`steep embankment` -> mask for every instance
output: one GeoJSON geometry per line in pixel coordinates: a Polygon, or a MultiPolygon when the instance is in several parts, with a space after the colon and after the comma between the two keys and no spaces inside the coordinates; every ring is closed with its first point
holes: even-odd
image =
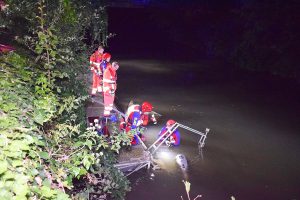
{"type": "Polygon", "coordinates": [[[93,130],[86,130],[85,121],[85,102],[87,98],[85,94],[85,86],[80,83],[84,81],[79,78],[72,78],[76,70],[63,73],[49,81],[43,70],[30,59],[14,53],[1,57],[0,106],[0,153],[0,186],[1,190],[0,199],[32,199],[36,198],[45,199],[68,199],[72,196],[79,195],[85,199],[89,199],[89,193],[94,193],[98,196],[109,196],[122,199],[129,188],[127,181],[120,172],[113,167],[115,160],[114,152],[119,150],[123,141],[119,138],[112,144],[93,130]],[[77,184],[73,186],[74,180],[77,184]]]}

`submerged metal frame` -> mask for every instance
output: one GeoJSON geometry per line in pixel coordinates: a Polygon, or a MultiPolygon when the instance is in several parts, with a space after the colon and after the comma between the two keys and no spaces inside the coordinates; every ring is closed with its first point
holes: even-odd
{"type": "Polygon", "coordinates": [[[171,128],[167,129],[167,131],[163,134],[154,142],[148,148],[138,135],[139,134],[135,134],[135,135],[143,146],[145,152],[147,152],[147,158],[145,161],[141,161],[128,163],[123,163],[117,164],[114,166],[121,170],[125,168],[130,168],[130,167],[134,168],[125,176],[128,176],[137,171],[147,166],[148,170],[152,164],[154,169],[159,168],[155,163],[153,159],[153,156],[157,150],[161,147],[161,145],[165,143],[165,142],[173,133],[175,131],[180,127],[187,130],[197,134],[201,136],[198,142],[198,145],[202,151],[203,146],[204,147],[208,132],[211,130],[207,128],[206,129],[204,133],[196,130],[189,127],[176,122],[176,123],[171,126],[171,128]]]}
{"type": "MultiPolygon", "coordinates": [[[[120,163],[113,165],[120,170],[128,168],[134,168],[125,176],[128,176],[137,171],[147,166],[148,170],[152,164],[154,169],[155,169],[159,168],[157,164],[156,165],[153,159],[153,156],[155,153],[168,138],[173,134],[176,129],[180,127],[187,130],[197,134],[201,136],[198,142],[198,146],[202,149],[204,147],[208,132],[211,130],[207,128],[206,129],[204,133],[196,130],[184,125],[177,122],[176,123],[171,126],[171,127],[154,142],[148,148],[145,144],[140,137],[136,133],[135,135],[141,143],[144,150],[147,154],[147,158],[143,161],[139,161],[126,163],[120,163]]],[[[112,110],[124,117],[125,119],[126,115],[114,107],[112,110]]],[[[105,104],[97,100],[93,101],[101,104],[103,105],[105,104]]],[[[159,113],[154,113],[157,114],[159,113]]]]}

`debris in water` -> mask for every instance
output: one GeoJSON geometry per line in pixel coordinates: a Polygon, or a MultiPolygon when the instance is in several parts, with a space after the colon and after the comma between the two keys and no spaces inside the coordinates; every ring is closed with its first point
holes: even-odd
{"type": "Polygon", "coordinates": [[[187,166],[188,168],[186,157],[182,154],[178,154],[176,157],[176,162],[180,167],[182,170],[187,170],[187,166]]]}

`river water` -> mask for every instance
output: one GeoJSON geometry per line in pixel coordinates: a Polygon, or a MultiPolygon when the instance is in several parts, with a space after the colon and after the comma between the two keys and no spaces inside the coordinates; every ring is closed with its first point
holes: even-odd
{"type": "Polygon", "coordinates": [[[300,199],[300,108],[299,89],[295,88],[284,81],[270,80],[266,81],[262,78],[251,74],[240,74],[228,73],[215,62],[205,61],[194,63],[154,60],[120,60],[120,68],[118,72],[118,87],[117,94],[123,109],[131,99],[141,103],[146,100],[154,105],[155,111],[163,115],[156,126],[149,126],[146,135],[148,145],[155,140],[160,129],[168,119],[173,119],[185,125],[203,132],[207,126],[210,130],[205,146],[202,150],[197,147],[199,136],[180,128],[181,138],[181,146],[170,149],[164,148],[160,151],[167,152],[168,156],[158,156],[162,169],[155,171],[142,170],[130,176],[132,191],[128,193],[126,199],[132,200],[139,199],[147,200],[162,199],[187,199],[182,180],[188,180],[191,184],[191,200],[198,195],[203,195],[200,199],[209,200],[230,199],[233,195],[237,200],[254,199],[300,199]],[[189,166],[187,173],[183,173],[176,164],[174,158],[177,153],[183,153],[187,158],[189,166]]]}

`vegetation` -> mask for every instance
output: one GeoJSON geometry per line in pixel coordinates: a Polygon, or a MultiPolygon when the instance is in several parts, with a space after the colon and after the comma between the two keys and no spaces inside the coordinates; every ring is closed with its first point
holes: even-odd
{"type": "Polygon", "coordinates": [[[298,10],[296,5],[298,1],[293,1],[287,2],[276,0],[271,3],[265,0],[263,1],[254,1],[244,5],[239,11],[238,14],[241,22],[238,24],[242,29],[237,45],[232,54],[232,58],[233,63],[242,68],[254,71],[264,72],[300,80],[300,73],[297,60],[297,49],[298,49],[296,41],[297,36],[297,27],[296,22],[298,10]]]}
{"type": "Polygon", "coordinates": [[[36,4],[35,0],[11,0],[7,2],[9,6],[1,14],[1,27],[15,39],[14,45],[17,49],[16,53],[10,53],[0,57],[0,171],[0,199],[87,199],[95,197],[123,199],[126,192],[130,190],[129,183],[122,173],[112,166],[116,161],[116,154],[121,147],[130,143],[130,139],[125,135],[114,132],[110,140],[103,136],[99,136],[94,129],[88,129],[85,124],[85,112],[84,107],[88,97],[86,80],[88,71],[87,62],[88,56],[97,44],[101,43],[105,45],[108,39],[106,29],[107,24],[105,10],[102,5],[93,4],[92,1],[54,0],[49,1],[39,0],[36,4]]]}
{"type": "MultiPolygon", "coordinates": [[[[181,181],[184,183],[187,196],[188,200],[191,200],[190,194],[190,190],[191,184],[189,181],[183,181],[185,180],[181,181]]],[[[192,199],[195,200],[202,197],[202,195],[198,195],[194,198],[192,199]]],[[[183,200],[183,198],[181,195],[181,199],[183,200]]]]}
{"type": "Polygon", "coordinates": [[[227,1],[221,2],[205,1],[197,3],[193,8],[182,6],[184,7],[161,10],[155,9],[149,11],[149,15],[154,24],[167,35],[170,42],[166,45],[175,45],[169,50],[177,56],[188,55],[192,58],[208,58],[221,60],[227,63],[225,70],[239,69],[267,74],[271,74],[300,81],[300,69],[298,66],[298,45],[297,41],[298,31],[298,0],[285,1],[277,0],[272,1],[264,0],[255,0],[253,1],[227,1]]]}

